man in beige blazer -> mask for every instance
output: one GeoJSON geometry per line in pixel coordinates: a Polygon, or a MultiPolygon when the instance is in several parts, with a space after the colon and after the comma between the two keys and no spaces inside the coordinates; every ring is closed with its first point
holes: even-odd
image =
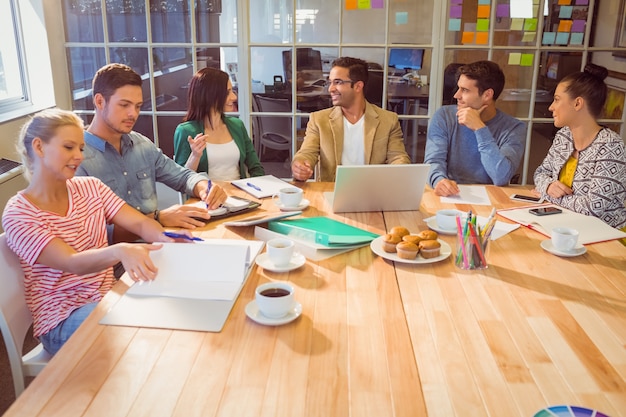
{"type": "Polygon", "coordinates": [[[334,107],[311,113],[303,144],[294,157],[291,167],[293,178],[304,182],[313,176],[315,164],[320,163],[319,181],[335,181],[336,165],[395,164],[407,164],[411,162],[404,146],[402,133],[397,114],[380,108],[366,101],[364,94],[364,88],[368,78],[367,63],[357,58],[341,57],[333,62],[327,86],[334,107]]]}

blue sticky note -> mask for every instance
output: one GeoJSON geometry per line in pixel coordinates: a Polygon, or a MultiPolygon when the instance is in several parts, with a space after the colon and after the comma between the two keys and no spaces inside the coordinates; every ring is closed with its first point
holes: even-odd
{"type": "Polygon", "coordinates": [[[451,19],[453,18],[449,19],[449,25],[448,30],[452,32],[455,32],[460,31],[461,27],[462,20],[460,19],[451,19]]]}
{"type": "Polygon", "coordinates": [[[554,32],[545,32],[543,33],[542,44],[545,45],[550,45],[555,44],[556,38],[556,33],[554,32]]]}
{"type": "Polygon", "coordinates": [[[396,25],[403,25],[408,23],[408,12],[396,12],[396,25]]]}
{"type": "Polygon", "coordinates": [[[491,4],[491,0],[478,0],[478,4],[481,5],[489,5],[491,4]]]}
{"type": "Polygon", "coordinates": [[[567,45],[569,40],[569,32],[558,32],[556,38],[556,44],[559,45],[567,45]]]}
{"type": "Polygon", "coordinates": [[[559,17],[561,19],[569,19],[572,17],[573,7],[573,6],[562,5],[560,8],[559,17]]]}
{"type": "Polygon", "coordinates": [[[582,45],[583,43],[584,37],[584,33],[571,33],[570,42],[571,45],[582,45]]]}

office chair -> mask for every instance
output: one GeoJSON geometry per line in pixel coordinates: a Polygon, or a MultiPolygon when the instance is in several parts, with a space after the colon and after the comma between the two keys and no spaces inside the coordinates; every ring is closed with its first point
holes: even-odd
{"type": "Polygon", "coordinates": [[[183,196],[183,193],[177,191],[162,183],[157,181],[156,183],[157,201],[157,206],[159,210],[163,210],[172,206],[176,204],[183,204],[187,196],[183,196]]]}
{"type": "MultiPolygon", "coordinates": [[[[291,138],[292,134],[291,127],[291,117],[265,116],[256,117],[259,145],[259,157],[261,157],[265,148],[277,150],[287,150],[291,151],[291,138]]],[[[256,109],[253,108],[254,111],[263,112],[291,112],[291,103],[289,98],[273,98],[260,95],[254,95],[253,104],[256,109]]]]}
{"type": "Polygon", "coordinates": [[[464,64],[458,63],[450,63],[445,67],[444,72],[444,80],[443,93],[442,104],[444,105],[455,104],[454,96],[458,88],[457,83],[457,70],[464,64]]]}
{"type": "Polygon", "coordinates": [[[364,94],[367,101],[380,107],[382,107],[383,89],[384,75],[381,66],[380,70],[372,68],[368,68],[368,80],[364,88],[364,94]]]}
{"type": "Polygon", "coordinates": [[[0,292],[0,330],[5,343],[12,374],[16,398],[25,390],[25,377],[35,377],[45,366],[51,357],[40,344],[22,357],[22,349],[25,338],[33,321],[31,313],[26,304],[24,292],[24,275],[18,258],[9,248],[6,241],[6,236],[3,232],[0,236],[0,268],[2,272],[0,280],[1,291],[0,292]]]}

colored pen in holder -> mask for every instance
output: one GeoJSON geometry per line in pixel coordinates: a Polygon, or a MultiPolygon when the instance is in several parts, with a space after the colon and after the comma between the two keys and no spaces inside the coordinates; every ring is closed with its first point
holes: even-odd
{"type": "Polygon", "coordinates": [[[492,213],[486,225],[481,229],[477,224],[476,218],[470,211],[465,219],[462,220],[460,216],[456,216],[457,228],[457,248],[455,261],[455,265],[460,268],[465,270],[484,269],[488,267],[487,258],[487,251],[489,239],[495,220],[492,213]]]}

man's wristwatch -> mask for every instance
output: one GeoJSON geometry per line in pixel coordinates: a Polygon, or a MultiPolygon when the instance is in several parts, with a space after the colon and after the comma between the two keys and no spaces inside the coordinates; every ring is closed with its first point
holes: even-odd
{"type": "Polygon", "coordinates": [[[154,220],[155,220],[160,223],[159,217],[160,213],[159,209],[155,210],[154,215],[154,220]]]}

